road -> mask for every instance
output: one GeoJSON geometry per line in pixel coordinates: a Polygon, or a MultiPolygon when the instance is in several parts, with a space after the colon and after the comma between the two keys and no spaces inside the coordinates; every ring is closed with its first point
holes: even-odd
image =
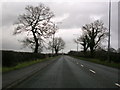
{"type": "Polygon", "coordinates": [[[107,67],[102,65],[96,64],[89,62],[81,60],[76,59],[69,56],[61,56],[60,58],[53,63],[38,72],[31,77],[24,81],[19,84],[20,85],[15,86],[15,88],[119,88],[120,86],[118,80],[118,70],[113,68],[107,67]]]}

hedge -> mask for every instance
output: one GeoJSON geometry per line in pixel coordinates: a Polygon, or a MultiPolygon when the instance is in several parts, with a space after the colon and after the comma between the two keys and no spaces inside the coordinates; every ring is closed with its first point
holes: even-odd
{"type": "Polygon", "coordinates": [[[34,60],[41,59],[45,58],[46,56],[47,55],[43,54],[37,53],[39,54],[35,53],[25,52],[21,52],[7,51],[2,51],[2,66],[11,67],[9,66],[14,66],[21,62],[34,60]]]}
{"type": "MultiPolygon", "coordinates": [[[[108,52],[104,51],[96,51],[94,55],[94,57],[91,57],[94,58],[106,61],[108,60],[108,52]]],[[[71,51],[67,54],[74,56],[82,57],[87,58],[91,58],[90,54],[90,52],[86,52],[85,54],[82,52],[71,51]]],[[[118,63],[120,63],[120,53],[112,52],[110,52],[110,61],[118,63]]]]}

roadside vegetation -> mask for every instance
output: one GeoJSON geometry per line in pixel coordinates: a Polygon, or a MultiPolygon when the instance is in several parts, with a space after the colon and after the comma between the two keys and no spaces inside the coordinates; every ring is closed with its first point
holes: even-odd
{"type": "Polygon", "coordinates": [[[32,53],[28,52],[22,52],[8,51],[2,51],[2,68],[0,68],[0,72],[7,72],[13,70],[19,69],[24,67],[29,66],[33,64],[39,63],[45,61],[50,60],[56,57],[55,55],[53,56],[52,54],[48,54],[34,53],[30,52],[32,53]]]}
{"type": "Polygon", "coordinates": [[[0,71],[5,72],[6,72],[19,69],[29,66],[34,64],[43,62],[49,60],[53,59],[54,58],[56,57],[47,57],[43,59],[31,60],[33,61],[27,61],[21,62],[14,66],[9,67],[3,66],[1,70],[0,71]]]}
{"type": "Polygon", "coordinates": [[[50,55],[43,54],[39,53],[25,52],[21,52],[9,51],[4,51],[3,49],[2,54],[2,67],[12,67],[17,65],[18,63],[29,62],[34,60],[43,59],[47,57],[50,57],[50,55]]]}
{"type": "Polygon", "coordinates": [[[119,68],[120,70],[120,63],[119,56],[120,58],[120,53],[114,52],[110,52],[110,60],[108,60],[108,58],[107,51],[103,50],[101,51],[95,51],[94,57],[92,57],[90,56],[90,52],[86,52],[86,55],[84,55],[84,52],[80,51],[82,52],[71,51],[67,54],[71,56],[72,56],[81,60],[85,60],[91,62],[104,65],[116,68],[119,68]]]}
{"type": "MultiPolygon", "coordinates": [[[[11,67],[4,67],[2,68],[2,72],[6,72],[14,70],[23,68],[37,63],[43,62],[49,60],[47,59],[37,59],[39,60],[30,61],[26,62],[28,61],[20,63],[15,66],[11,67]]],[[[50,61],[50,58],[49,59],[50,61]]]]}
{"type": "Polygon", "coordinates": [[[87,61],[95,63],[100,64],[111,67],[115,68],[120,69],[120,63],[112,62],[107,61],[93,58],[89,58],[81,57],[74,56],[75,58],[79,58],[78,59],[87,61]]]}
{"type": "Polygon", "coordinates": [[[6,72],[18,69],[32,65],[40,62],[45,61],[42,59],[40,60],[28,61],[20,63],[15,66],[9,67],[4,67],[2,68],[2,72],[6,72]]]}

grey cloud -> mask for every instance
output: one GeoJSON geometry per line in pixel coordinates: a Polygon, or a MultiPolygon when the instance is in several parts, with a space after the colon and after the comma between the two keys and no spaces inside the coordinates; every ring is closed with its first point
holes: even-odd
{"type": "Polygon", "coordinates": [[[40,4],[36,2],[37,3],[25,2],[6,2],[2,3],[2,26],[9,25],[13,25],[17,20],[18,16],[24,13],[25,11],[25,7],[28,5],[36,5],[40,4]]]}
{"type": "Polygon", "coordinates": [[[56,8],[55,12],[57,13],[62,12],[60,13],[65,13],[69,12],[70,16],[66,19],[65,19],[60,27],[61,28],[67,28],[65,29],[70,28],[79,28],[83,25],[90,22],[90,15],[92,14],[97,15],[101,15],[101,14],[105,15],[109,12],[106,12],[108,9],[106,5],[108,4],[106,3],[97,3],[99,2],[95,3],[97,2],[93,3],[90,2],[86,3],[76,3],[72,5],[69,5],[68,2],[65,6],[63,3],[62,7],[60,7],[56,8]]]}

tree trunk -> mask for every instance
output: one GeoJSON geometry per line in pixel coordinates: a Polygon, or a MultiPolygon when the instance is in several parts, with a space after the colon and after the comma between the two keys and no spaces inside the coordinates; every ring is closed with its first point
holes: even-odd
{"type": "Polygon", "coordinates": [[[55,54],[58,55],[58,51],[59,50],[55,49],[55,54]]]}
{"type": "Polygon", "coordinates": [[[92,48],[90,48],[91,55],[92,59],[94,56],[94,49],[92,48]]]}
{"type": "Polygon", "coordinates": [[[84,52],[84,57],[88,56],[86,54],[86,52],[87,50],[85,48],[83,52],[84,52]]]}
{"type": "Polygon", "coordinates": [[[36,36],[34,31],[32,31],[34,38],[35,42],[35,46],[34,53],[38,53],[38,46],[39,46],[37,37],[36,36]]]}
{"type": "Polygon", "coordinates": [[[38,53],[38,45],[39,47],[38,43],[38,39],[36,39],[35,42],[36,42],[35,47],[34,53],[38,53]]]}

